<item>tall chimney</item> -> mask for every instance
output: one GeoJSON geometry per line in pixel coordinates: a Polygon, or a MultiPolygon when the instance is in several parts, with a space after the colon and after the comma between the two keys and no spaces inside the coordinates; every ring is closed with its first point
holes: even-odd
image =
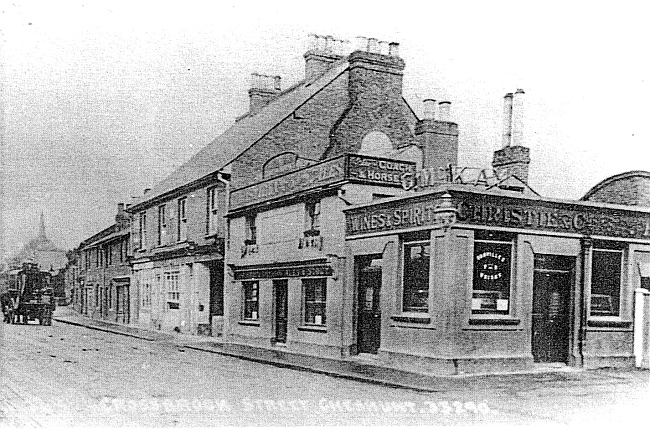
{"type": "Polygon", "coordinates": [[[523,103],[524,93],[523,89],[517,89],[512,100],[512,146],[521,146],[524,142],[524,105],[523,103]]]}
{"type": "Polygon", "coordinates": [[[527,184],[528,178],[530,159],[530,149],[523,146],[523,99],[524,91],[518,88],[514,95],[508,93],[504,98],[504,116],[502,149],[495,151],[492,164],[494,169],[500,177],[514,176],[527,184]]]}
{"type": "Polygon", "coordinates": [[[451,122],[449,112],[451,103],[447,101],[438,104],[439,110],[439,118],[435,119],[434,113],[435,107],[435,100],[427,99],[424,102],[424,113],[423,118],[416,123],[415,133],[418,144],[422,149],[423,156],[422,163],[422,168],[431,171],[444,170],[450,165],[457,165],[458,159],[458,127],[456,123],[451,122]]]}
{"type": "Polygon", "coordinates": [[[250,101],[249,113],[256,113],[269,102],[271,98],[281,92],[281,76],[274,76],[264,75],[256,73],[252,73],[251,78],[251,87],[248,92],[249,93],[250,101]]]}
{"type": "Polygon", "coordinates": [[[512,123],[512,115],[513,97],[513,93],[509,93],[504,96],[503,128],[503,137],[502,148],[509,147],[511,143],[512,123]]]}
{"type": "Polygon", "coordinates": [[[321,75],[331,67],[332,63],[342,58],[343,52],[349,42],[335,38],[331,36],[325,36],[309,34],[309,44],[307,52],[303,55],[305,59],[305,80],[310,81],[321,75]]]}

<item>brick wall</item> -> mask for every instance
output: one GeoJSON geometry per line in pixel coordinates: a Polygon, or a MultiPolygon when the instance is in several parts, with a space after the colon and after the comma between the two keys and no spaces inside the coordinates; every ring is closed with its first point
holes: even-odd
{"type": "Polygon", "coordinates": [[[404,64],[400,58],[358,51],[350,55],[350,68],[330,83],[291,115],[282,121],[260,140],[241,154],[232,166],[232,189],[237,189],[262,180],[262,167],[268,159],[283,153],[294,152],[300,157],[315,160],[327,159],[348,152],[358,152],[363,138],[370,131],[382,131],[389,137],[396,148],[416,143],[413,132],[417,118],[402,99],[402,71],[404,64]]]}
{"type": "Polygon", "coordinates": [[[267,160],[281,153],[293,152],[301,157],[316,160],[320,160],[328,143],[331,127],[345,110],[349,102],[347,88],[347,73],[343,73],[298,109],[291,115],[281,122],[259,141],[241,154],[233,164],[231,185],[232,189],[237,189],[262,180],[262,167],[267,160]]]}
{"type": "Polygon", "coordinates": [[[584,196],[582,200],[597,202],[602,202],[627,205],[637,205],[650,207],[650,173],[639,171],[637,172],[630,172],[608,178],[597,185],[584,196]]]}
{"type": "Polygon", "coordinates": [[[404,67],[404,63],[401,59],[362,51],[356,51],[351,54],[349,60],[350,64],[348,82],[350,98],[350,107],[332,129],[330,145],[326,153],[327,158],[348,152],[358,152],[363,138],[369,131],[382,131],[389,137],[395,148],[406,146],[415,143],[413,132],[415,118],[405,114],[402,93],[402,71],[404,67]]]}

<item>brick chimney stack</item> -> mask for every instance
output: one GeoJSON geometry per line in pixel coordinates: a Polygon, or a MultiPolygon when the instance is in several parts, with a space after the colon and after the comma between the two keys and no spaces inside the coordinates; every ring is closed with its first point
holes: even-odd
{"type": "Polygon", "coordinates": [[[423,169],[445,169],[450,165],[457,165],[458,159],[458,125],[450,120],[450,101],[445,101],[441,102],[437,105],[439,112],[438,119],[435,118],[435,113],[436,101],[432,99],[426,99],[424,102],[424,111],[423,118],[416,122],[415,133],[418,144],[422,149],[423,155],[422,165],[423,169]]]}
{"type": "Polygon", "coordinates": [[[325,155],[329,157],[348,152],[358,153],[365,136],[372,132],[382,132],[391,142],[395,150],[415,143],[411,127],[404,114],[404,102],[402,94],[402,82],[405,63],[399,56],[399,43],[382,41],[375,38],[358,37],[356,49],[348,55],[348,82],[349,108],[331,130],[330,137],[330,145],[325,155]]]}
{"type": "Polygon", "coordinates": [[[502,149],[495,151],[492,164],[494,168],[499,176],[513,175],[525,183],[528,183],[528,176],[530,160],[530,149],[523,146],[524,140],[524,110],[523,99],[525,92],[521,89],[517,89],[514,95],[509,92],[504,98],[503,145],[502,149]]]}
{"type": "Polygon", "coordinates": [[[325,36],[310,34],[308,50],[304,55],[305,61],[305,80],[310,81],[323,74],[326,70],[330,68],[332,64],[342,58],[349,45],[349,41],[338,39],[331,36],[325,36]]]}
{"type": "Polygon", "coordinates": [[[262,107],[266,106],[273,97],[281,92],[281,76],[274,76],[264,75],[256,73],[252,73],[251,78],[251,87],[248,92],[249,93],[250,101],[249,113],[253,114],[259,111],[262,107]]]}

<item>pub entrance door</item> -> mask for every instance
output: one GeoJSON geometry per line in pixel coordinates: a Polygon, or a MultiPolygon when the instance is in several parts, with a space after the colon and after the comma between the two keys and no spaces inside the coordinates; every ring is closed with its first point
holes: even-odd
{"type": "Polygon", "coordinates": [[[572,257],[553,255],[535,255],[534,266],[533,289],[532,336],[532,353],[535,362],[545,363],[556,362],[568,363],[570,340],[570,314],[569,310],[570,296],[574,279],[575,263],[576,259],[572,257]]]}
{"type": "Polygon", "coordinates": [[[287,337],[287,331],[288,295],[287,291],[288,281],[286,280],[273,280],[275,316],[275,343],[286,343],[287,337]]]}
{"type": "Polygon", "coordinates": [[[356,263],[357,267],[356,272],[357,276],[357,345],[358,353],[371,353],[376,354],[380,346],[381,328],[381,318],[380,295],[382,280],[381,255],[368,256],[358,257],[356,263]]]}

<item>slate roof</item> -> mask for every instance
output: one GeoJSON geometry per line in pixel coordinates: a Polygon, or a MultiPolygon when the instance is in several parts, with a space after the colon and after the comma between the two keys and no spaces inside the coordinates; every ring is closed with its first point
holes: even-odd
{"type": "Polygon", "coordinates": [[[346,58],[335,62],[325,73],[313,80],[300,82],[281,93],[258,112],[252,115],[247,115],[238,121],[193,156],[185,163],[163,180],[154,186],[149,192],[138,199],[128,210],[133,212],[149,206],[148,202],[163,196],[182,186],[189,184],[218,171],[229,165],[233,161],[243,152],[327,85],[347,69],[349,64],[346,58]]]}

